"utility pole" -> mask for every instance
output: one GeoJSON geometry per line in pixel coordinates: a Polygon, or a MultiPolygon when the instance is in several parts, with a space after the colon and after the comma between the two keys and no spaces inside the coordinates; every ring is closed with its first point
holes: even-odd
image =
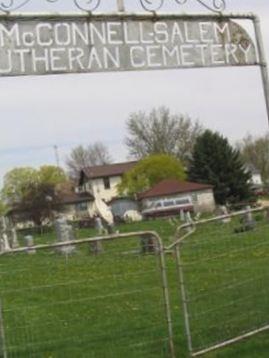
{"type": "Polygon", "coordinates": [[[55,144],[53,148],[54,148],[56,163],[58,168],[60,168],[60,161],[59,157],[58,146],[56,145],[55,144]]]}
{"type": "Polygon", "coordinates": [[[264,94],[265,98],[267,113],[268,125],[269,123],[269,85],[268,66],[266,61],[265,48],[264,50],[263,38],[261,29],[260,20],[258,16],[254,16],[254,25],[257,42],[257,46],[259,57],[260,66],[263,85],[264,94]]]}

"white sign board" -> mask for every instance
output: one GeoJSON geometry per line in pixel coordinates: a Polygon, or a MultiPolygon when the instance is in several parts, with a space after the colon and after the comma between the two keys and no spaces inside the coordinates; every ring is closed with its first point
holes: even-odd
{"type": "Polygon", "coordinates": [[[123,17],[119,18],[81,17],[38,18],[24,17],[1,18],[0,23],[0,76],[41,75],[64,73],[81,73],[96,72],[186,68],[222,66],[241,66],[257,64],[257,59],[255,46],[251,38],[240,25],[230,20],[182,18],[172,18],[159,16],[157,20],[149,19],[128,18],[123,17]]]}

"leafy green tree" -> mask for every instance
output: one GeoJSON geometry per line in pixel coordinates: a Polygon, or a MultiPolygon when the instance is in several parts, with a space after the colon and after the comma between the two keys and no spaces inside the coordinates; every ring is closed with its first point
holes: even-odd
{"type": "Polygon", "coordinates": [[[242,156],[246,163],[250,165],[259,170],[261,174],[262,179],[264,183],[269,183],[269,134],[265,134],[267,135],[261,136],[256,138],[248,134],[238,145],[240,151],[242,156]]]}
{"type": "Polygon", "coordinates": [[[3,201],[0,199],[0,216],[4,216],[6,214],[7,208],[3,201]]]}
{"type": "Polygon", "coordinates": [[[220,135],[219,133],[206,130],[201,136],[197,138],[189,168],[189,179],[196,182],[212,184],[214,187],[214,192],[216,200],[219,204],[232,203],[248,200],[252,197],[249,182],[251,175],[245,168],[241,157],[239,151],[235,150],[229,143],[227,139],[220,135]]]}
{"type": "Polygon", "coordinates": [[[4,200],[10,208],[15,208],[22,211],[27,212],[29,218],[33,220],[37,225],[41,225],[42,221],[50,216],[52,206],[56,203],[58,198],[56,189],[58,185],[67,181],[67,178],[63,170],[54,166],[43,166],[38,169],[28,168],[16,168],[7,173],[4,178],[4,184],[2,194],[4,200]]]}
{"type": "Polygon", "coordinates": [[[22,167],[20,168],[15,168],[5,174],[4,178],[3,183],[2,195],[4,200],[11,206],[21,202],[27,193],[29,187],[36,186],[38,173],[36,169],[29,167],[22,167]]]}
{"type": "Polygon", "coordinates": [[[145,158],[140,161],[128,172],[124,176],[122,182],[119,186],[119,190],[120,194],[134,195],[148,189],[159,182],[165,179],[175,179],[184,180],[186,176],[184,170],[182,163],[179,160],[172,156],[163,154],[152,155],[145,158]]]}

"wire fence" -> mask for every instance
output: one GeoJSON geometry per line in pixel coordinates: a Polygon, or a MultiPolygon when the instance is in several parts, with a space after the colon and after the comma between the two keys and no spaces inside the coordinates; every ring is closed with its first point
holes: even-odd
{"type": "Polygon", "coordinates": [[[1,298],[0,307],[0,336],[2,357],[157,357],[174,356],[173,348],[170,310],[162,242],[156,234],[146,232],[99,238],[80,240],[74,242],[49,245],[41,245],[30,248],[21,248],[1,256],[0,269],[1,280],[0,285],[1,298]]]}
{"type": "Polygon", "coordinates": [[[188,233],[174,245],[185,318],[185,325],[189,349],[192,356],[197,356],[241,340],[263,331],[269,329],[269,222],[267,210],[249,210],[235,215],[197,222],[196,229],[188,233]]]}
{"type": "MultiPolygon", "coordinates": [[[[168,247],[164,248],[162,240],[155,232],[147,231],[53,243],[24,247],[0,253],[0,357],[87,357],[91,358],[108,357],[164,357],[186,357],[183,329],[184,321],[189,351],[192,356],[200,355],[251,336],[269,328],[269,221],[267,211],[261,210],[248,211],[183,225],[184,235],[176,238],[168,247]]],[[[55,235],[51,232],[51,237],[55,242],[55,235]]]]}

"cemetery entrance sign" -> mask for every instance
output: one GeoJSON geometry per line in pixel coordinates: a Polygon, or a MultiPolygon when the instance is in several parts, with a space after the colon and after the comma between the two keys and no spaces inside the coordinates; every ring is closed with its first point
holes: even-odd
{"type": "MultiPolygon", "coordinates": [[[[259,18],[252,14],[208,14],[186,15],[148,13],[142,14],[128,14],[123,11],[122,0],[117,1],[121,4],[122,12],[110,14],[90,14],[85,15],[75,14],[60,15],[46,14],[8,14],[0,15],[0,76],[44,75],[66,73],[88,73],[122,71],[133,71],[190,68],[241,66],[260,66],[267,109],[267,115],[269,120],[269,97],[268,76],[259,18]],[[249,20],[254,26],[255,39],[254,41],[238,20],[249,20]]],[[[173,342],[173,333],[164,261],[164,250],[160,249],[161,264],[165,297],[166,312],[171,356],[175,357],[173,342]]],[[[257,330],[198,352],[194,353],[191,346],[191,333],[188,320],[187,307],[185,303],[185,320],[190,352],[195,356],[225,346],[261,331],[257,330]]],[[[8,9],[14,2],[10,1],[5,5],[8,9]]],[[[152,1],[140,1],[150,6],[152,1]]],[[[4,8],[4,2],[0,3],[0,10],[4,8]]],[[[204,1],[198,0],[208,8],[204,1]]],[[[186,0],[176,1],[183,4],[186,0]]],[[[213,6],[217,7],[216,0],[213,6]]],[[[27,0],[21,4],[27,4],[27,0]]],[[[91,0],[85,3],[91,4],[91,0]]]]}
{"type": "Polygon", "coordinates": [[[151,15],[106,14],[93,16],[77,15],[56,16],[38,15],[13,15],[0,17],[0,76],[41,75],[64,73],[76,73],[141,70],[166,69],[205,67],[257,65],[258,61],[255,44],[244,28],[229,17],[217,15],[182,16],[176,15],[151,15]]]}

